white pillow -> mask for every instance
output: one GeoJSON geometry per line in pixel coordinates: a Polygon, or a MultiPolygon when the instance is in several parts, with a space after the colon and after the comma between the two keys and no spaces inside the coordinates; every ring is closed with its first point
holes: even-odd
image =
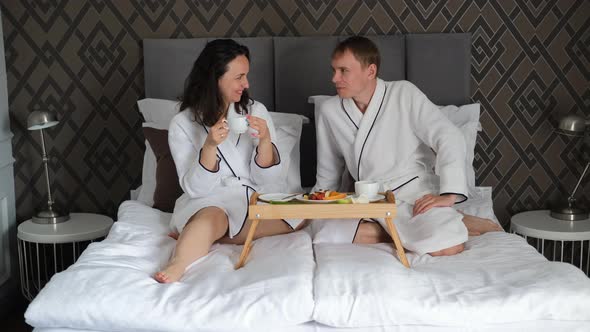
{"type": "Polygon", "coordinates": [[[285,181],[284,190],[289,193],[293,193],[302,192],[300,173],[300,139],[302,131],[302,125],[308,119],[302,115],[276,112],[269,112],[273,121],[277,135],[276,142],[281,158],[281,163],[283,163],[282,176],[285,181]]]}
{"type": "Polygon", "coordinates": [[[156,186],[156,157],[147,140],[145,140],[146,151],[145,151],[144,155],[142,171],[142,183],[139,189],[137,196],[137,200],[144,203],[149,206],[153,206],[154,203],[153,198],[156,186]]]}
{"type": "MultiPolygon", "coordinates": [[[[170,121],[179,110],[180,103],[177,101],[164,100],[160,99],[147,98],[137,101],[139,110],[145,121],[141,127],[149,127],[162,130],[168,130],[170,121]]],[[[142,184],[139,190],[137,200],[153,207],[153,197],[156,186],[156,157],[147,140],[145,141],[146,149],[144,156],[142,171],[142,184]]]]}
{"type": "Polygon", "coordinates": [[[318,105],[322,103],[326,100],[332,97],[333,96],[323,95],[314,95],[316,96],[312,96],[308,97],[308,103],[316,105],[318,105]]]}
{"type": "MultiPolygon", "coordinates": [[[[475,103],[458,107],[453,105],[445,106],[438,106],[442,113],[456,126],[460,129],[464,136],[466,143],[466,158],[465,162],[466,170],[466,177],[469,197],[480,197],[479,191],[475,187],[475,172],[473,168],[474,152],[478,130],[481,131],[481,125],[479,121],[480,113],[480,103],[475,103]]],[[[308,97],[308,103],[318,105],[332,96],[320,95],[308,97]]],[[[435,160],[433,152],[433,157],[428,159],[433,161],[435,160]]],[[[434,163],[430,165],[434,170],[434,163]]]]}
{"type": "Polygon", "coordinates": [[[473,167],[474,153],[476,144],[477,134],[482,129],[479,121],[480,113],[480,104],[478,103],[460,106],[458,107],[453,105],[445,106],[440,106],[441,111],[454,125],[458,127],[464,136],[466,144],[466,157],[465,161],[466,177],[469,193],[469,197],[479,197],[479,192],[476,188],[475,181],[475,172],[473,167]]]}
{"type": "Polygon", "coordinates": [[[180,111],[180,102],[178,101],[165,100],[161,99],[145,98],[147,99],[138,100],[137,105],[138,103],[139,110],[143,116],[146,124],[150,124],[145,126],[163,130],[169,130],[169,125],[172,119],[180,111]]]}
{"type": "MultiPolygon", "coordinates": [[[[282,173],[285,184],[281,186],[283,191],[290,192],[301,192],[300,165],[300,153],[299,144],[302,127],[302,123],[308,119],[301,115],[273,112],[269,112],[274,122],[277,135],[276,142],[283,163],[283,168],[282,173]]],[[[168,130],[171,119],[179,112],[180,102],[176,101],[148,98],[137,101],[139,109],[145,120],[142,126],[154,128],[162,130],[168,130]]],[[[156,181],[156,159],[154,153],[146,140],[146,151],[144,155],[144,160],[142,172],[142,185],[137,200],[149,205],[153,205],[153,195],[155,191],[156,181]]]]}

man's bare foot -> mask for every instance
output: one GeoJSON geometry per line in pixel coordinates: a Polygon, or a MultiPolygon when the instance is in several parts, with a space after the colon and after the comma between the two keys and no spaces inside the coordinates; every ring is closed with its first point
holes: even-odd
{"type": "Polygon", "coordinates": [[[155,280],[161,283],[169,283],[178,281],[184,273],[186,267],[180,264],[175,264],[173,263],[169,265],[162,271],[157,272],[154,276],[155,280]]]}
{"type": "Polygon", "coordinates": [[[503,231],[502,227],[491,220],[471,215],[468,215],[461,212],[464,216],[463,221],[468,230],[469,236],[476,236],[484,234],[488,232],[503,231]]]}

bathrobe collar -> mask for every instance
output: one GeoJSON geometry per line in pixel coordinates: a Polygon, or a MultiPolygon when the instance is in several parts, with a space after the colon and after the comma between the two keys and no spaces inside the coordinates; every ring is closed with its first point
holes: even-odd
{"type": "MultiPolygon", "coordinates": [[[[227,165],[235,177],[240,178],[249,178],[249,165],[246,160],[245,161],[238,150],[237,146],[233,144],[231,139],[228,136],[222,143],[217,146],[217,152],[218,156],[221,160],[221,162],[227,165]]],[[[210,127],[204,126],[205,130],[208,134],[210,130],[210,127]]]]}
{"type": "Polygon", "coordinates": [[[378,117],[381,112],[387,88],[384,81],[378,78],[375,91],[364,114],[359,110],[352,98],[343,99],[342,104],[345,111],[349,117],[358,127],[354,142],[354,158],[355,162],[353,166],[350,170],[351,175],[358,181],[363,179],[361,163],[363,152],[363,150],[369,148],[366,145],[369,135],[373,134],[375,124],[378,117]]]}

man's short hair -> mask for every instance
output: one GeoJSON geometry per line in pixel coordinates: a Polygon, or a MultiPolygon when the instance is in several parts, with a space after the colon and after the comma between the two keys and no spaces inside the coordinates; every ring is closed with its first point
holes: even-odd
{"type": "Polygon", "coordinates": [[[380,67],[380,55],[377,46],[368,38],[360,36],[352,36],[339,43],[334,50],[332,54],[332,58],[343,54],[347,51],[350,51],[361,64],[365,68],[371,64],[375,64],[377,68],[377,75],[380,67]]]}

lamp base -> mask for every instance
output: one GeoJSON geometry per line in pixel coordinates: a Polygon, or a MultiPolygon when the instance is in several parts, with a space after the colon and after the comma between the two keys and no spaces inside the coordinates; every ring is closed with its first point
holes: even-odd
{"type": "Polygon", "coordinates": [[[55,224],[64,222],[70,219],[69,213],[60,210],[54,206],[49,207],[45,206],[44,208],[36,212],[36,213],[32,218],[32,223],[43,224],[55,224]]]}
{"type": "Polygon", "coordinates": [[[572,207],[559,207],[551,210],[550,215],[554,218],[562,220],[573,221],[588,219],[589,215],[588,211],[580,208],[572,207]]]}

